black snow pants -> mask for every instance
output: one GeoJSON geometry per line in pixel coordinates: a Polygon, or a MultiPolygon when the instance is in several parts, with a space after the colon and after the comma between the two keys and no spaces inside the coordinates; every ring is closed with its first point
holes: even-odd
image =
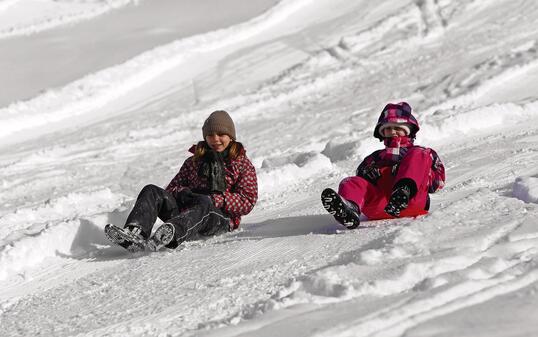
{"type": "Polygon", "coordinates": [[[221,210],[215,207],[209,196],[201,194],[197,194],[194,204],[188,205],[180,205],[173,195],[162,188],[154,185],[146,185],[139,194],[135,204],[126,221],[126,225],[134,225],[141,228],[142,234],[145,238],[149,237],[151,233],[157,217],[164,222],[173,224],[175,228],[175,239],[166,247],[171,248],[175,248],[182,242],[186,240],[192,240],[200,237],[216,235],[225,232],[230,231],[230,218],[224,214],[221,210]]]}

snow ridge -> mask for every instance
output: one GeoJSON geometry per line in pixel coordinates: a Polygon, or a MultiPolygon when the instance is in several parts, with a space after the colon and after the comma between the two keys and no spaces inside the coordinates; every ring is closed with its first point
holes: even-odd
{"type": "MultiPolygon", "coordinates": [[[[109,189],[90,192],[75,193],[47,202],[43,206],[29,209],[19,209],[14,213],[8,214],[0,218],[0,281],[18,273],[23,274],[27,270],[41,263],[44,259],[55,256],[59,253],[67,255],[88,253],[93,247],[81,243],[77,243],[76,236],[86,226],[90,226],[89,221],[97,221],[101,227],[105,226],[108,213],[112,211],[125,202],[126,197],[112,193],[109,189]]],[[[86,237],[87,242],[94,240],[103,241],[98,238],[86,237]]]]}
{"type": "MultiPolygon", "coordinates": [[[[91,19],[115,9],[137,2],[138,0],[115,0],[93,1],[80,1],[82,0],[68,2],[64,1],[38,1],[26,0],[23,7],[17,10],[20,12],[31,12],[32,7],[37,7],[43,12],[48,14],[35,15],[34,18],[31,13],[25,17],[25,22],[15,23],[6,27],[0,26],[0,39],[35,34],[56,27],[91,19]]],[[[14,11],[16,9],[14,5],[23,5],[19,0],[5,0],[0,5],[0,15],[9,15],[10,10],[14,11]]]]}
{"type": "Polygon", "coordinates": [[[61,89],[47,92],[29,101],[14,103],[0,110],[1,120],[3,127],[0,133],[0,139],[21,131],[60,121],[64,119],[85,114],[106,104],[149,81],[200,52],[205,52],[243,41],[266,29],[283,21],[290,15],[311,2],[311,0],[284,0],[264,14],[245,23],[228,28],[180,40],[144,53],[120,65],[87,76],[68,85],[61,89]]]}
{"type": "Polygon", "coordinates": [[[487,130],[496,127],[507,126],[534,119],[538,116],[538,101],[528,102],[530,103],[518,104],[514,103],[492,104],[493,105],[467,109],[435,110],[444,112],[435,116],[428,116],[427,112],[423,116],[422,128],[420,137],[416,137],[422,142],[434,142],[463,134],[470,134],[483,130],[487,130]]]}

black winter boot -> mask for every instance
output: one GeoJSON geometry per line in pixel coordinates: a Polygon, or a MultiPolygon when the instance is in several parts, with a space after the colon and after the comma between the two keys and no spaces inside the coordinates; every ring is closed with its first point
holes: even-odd
{"type": "Polygon", "coordinates": [[[169,245],[175,238],[175,226],[170,223],[165,223],[159,227],[155,232],[153,236],[148,240],[147,245],[149,249],[153,251],[157,251],[164,247],[169,245]]]}
{"type": "Polygon", "coordinates": [[[337,221],[349,229],[357,228],[360,224],[360,212],[358,206],[354,203],[343,198],[335,190],[328,188],[322,192],[321,196],[321,200],[324,207],[337,221]]]}
{"type": "Polygon", "coordinates": [[[128,233],[134,237],[132,238],[136,238],[141,241],[145,241],[147,236],[143,231],[140,225],[139,225],[135,223],[128,223],[123,227],[124,232],[128,233]]]}
{"type": "Polygon", "coordinates": [[[104,229],[105,235],[110,241],[124,248],[133,253],[137,252],[144,251],[146,245],[146,241],[139,227],[135,225],[129,226],[124,227],[126,228],[121,228],[111,224],[107,224],[104,229]]]}
{"type": "Polygon", "coordinates": [[[384,210],[388,214],[395,217],[399,217],[402,210],[406,209],[408,207],[411,196],[411,186],[407,184],[402,184],[394,188],[389,201],[384,210]]]}

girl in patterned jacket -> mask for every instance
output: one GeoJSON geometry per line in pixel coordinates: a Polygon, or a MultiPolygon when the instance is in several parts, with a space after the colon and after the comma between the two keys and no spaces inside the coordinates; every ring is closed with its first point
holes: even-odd
{"type": "Polygon", "coordinates": [[[374,129],[374,136],[384,143],[385,149],[376,151],[365,158],[356,170],[356,176],[348,177],[342,180],[339,186],[338,193],[332,189],[328,188],[323,191],[321,197],[323,206],[338,222],[351,229],[358,227],[360,223],[359,216],[362,213],[370,219],[384,219],[398,217],[412,217],[427,213],[430,205],[429,193],[433,193],[442,188],[445,182],[445,169],[438,155],[433,149],[414,145],[415,136],[419,130],[419,126],[408,103],[402,102],[395,104],[387,104],[383,110],[374,129]]]}
{"type": "Polygon", "coordinates": [[[241,216],[249,213],[253,208],[257,200],[257,179],[255,169],[250,161],[242,144],[236,141],[235,127],[233,121],[226,111],[214,111],[205,121],[202,130],[204,140],[191,147],[190,151],[193,155],[185,160],[179,171],[165,189],[154,185],[147,185],[142,189],[121,233],[113,235],[118,233],[118,227],[105,229],[108,237],[131,251],[141,250],[148,246],[151,250],[157,250],[162,247],[175,248],[183,241],[230,231],[238,228],[241,216]],[[164,223],[155,232],[151,238],[150,234],[158,216],[164,223]],[[127,241],[125,233],[132,239],[127,241]]]}

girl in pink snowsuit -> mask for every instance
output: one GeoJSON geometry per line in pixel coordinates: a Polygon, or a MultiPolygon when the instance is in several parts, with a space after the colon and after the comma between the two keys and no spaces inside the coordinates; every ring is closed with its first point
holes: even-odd
{"type": "Polygon", "coordinates": [[[359,216],[361,212],[370,219],[384,219],[398,217],[412,217],[427,213],[429,208],[429,193],[433,193],[442,188],[445,182],[445,169],[438,155],[433,149],[414,145],[413,143],[419,128],[418,122],[412,114],[411,107],[405,102],[394,104],[387,104],[383,110],[374,129],[374,136],[384,142],[385,149],[376,151],[365,158],[356,170],[356,176],[348,177],[342,180],[337,193],[329,187],[322,192],[322,202],[327,211],[334,216],[337,221],[349,228],[355,228],[360,224],[359,216]]]}

